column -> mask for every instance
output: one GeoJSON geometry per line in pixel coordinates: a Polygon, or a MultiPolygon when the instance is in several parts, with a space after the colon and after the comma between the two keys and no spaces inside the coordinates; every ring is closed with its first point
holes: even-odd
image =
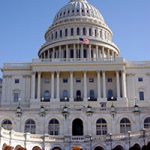
{"type": "Polygon", "coordinates": [[[106,98],[106,76],[105,71],[102,72],[103,84],[103,98],[106,98]]]}
{"type": "Polygon", "coordinates": [[[54,59],[54,55],[55,51],[54,53],[55,49],[56,48],[52,48],[52,59],[54,59]]]}
{"type": "Polygon", "coordinates": [[[116,74],[117,87],[117,101],[120,97],[120,84],[119,75],[119,71],[117,71],[116,74]]]}
{"type": "Polygon", "coordinates": [[[54,99],[54,72],[51,72],[51,99],[54,99]]]}
{"type": "Polygon", "coordinates": [[[104,47],[102,47],[102,48],[102,57],[103,59],[105,54],[104,47]]]}
{"type": "Polygon", "coordinates": [[[98,61],[99,57],[98,45],[96,45],[96,58],[98,61]]]}
{"type": "Polygon", "coordinates": [[[70,72],[70,101],[73,101],[73,72],[70,72]]]}
{"type": "Polygon", "coordinates": [[[60,60],[62,56],[61,55],[61,46],[59,46],[59,58],[60,60]]]}
{"type": "Polygon", "coordinates": [[[66,45],[66,60],[68,60],[69,56],[69,52],[68,45],[66,45]]]}
{"type": "Polygon", "coordinates": [[[80,53],[82,60],[83,58],[83,44],[81,44],[81,49],[80,53]]]}
{"type": "Polygon", "coordinates": [[[60,74],[61,73],[57,72],[57,95],[56,93],[57,97],[57,100],[61,99],[60,98],[60,74]]]}
{"type": "Polygon", "coordinates": [[[41,97],[41,74],[42,73],[38,72],[38,88],[37,99],[39,100],[41,97]]]}
{"type": "Polygon", "coordinates": [[[76,56],[76,45],[74,43],[73,47],[74,51],[74,59],[78,58],[76,56]]]}
{"type": "Polygon", "coordinates": [[[91,61],[91,45],[89,45],[89,58],[91,61]]]}
{"type": "Polygon", "coordinates": [[[31,99],[35,99],[35,73],[32,73],[32,79],[31,92],[31,99]]]}
{"type": "Polygon", "coordinates": [[[50,56],[50,49],[48,49],[48,57],[47,57],[49,60],[50,56]]]}
{"type": "Polygon", "coordinates": [[[123,98],[126,98],[127,97],[126,86],[126,76],[125,71],[122,71],[122,94],[123,98]]]}
{"type": "Polygon", "coordinates": [[[100,76],[100,72],[98,70],[97,75],[97,83],[98,95],[98,100],[102,99],[101,98],[101,87],[100,76]]]}
{"type": "Polygon", "coordinates": [[[84,101],[87,101],[87,74],[88,73],[84,72],[84,101]]]}

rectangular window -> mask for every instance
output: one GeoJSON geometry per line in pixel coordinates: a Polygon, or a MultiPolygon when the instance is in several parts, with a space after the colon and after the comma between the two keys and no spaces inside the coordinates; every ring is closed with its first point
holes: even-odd
{"type": "Polygon", "coordinates": [[[65,29],[65,36],[68,36],[68,29],[65,29]]]}
{"type": "Polygon", "coordinates": [[[138,80],[139,82],[143,82],[143,78],[141,77],[139,77],[138,80]]]}
{"type": "Polygon", "coordinates": [[[66,79],[65,77],[63,80],[63,83],[67,83],[68,81],[67,77],[66,79]]]}
{"type": "Polygon", "coordinates": [[[45,84],[49,84],[50,82],[50,80],[49,79],[45,79],[44,82],[45,84]]]}
{"type": "Polygon", "coordinates": [[[83,28],[83,35],[86,35],[86,28],[83,28]]]}
{"type": "Polygon", "coordinates": [[[89,82],[92,83],[94,82],[94,78],[89,78],[89,82]]]}
{"type": "Polygon", "coordinates": [[[19,98],[19,92],[14,92],[14,102],[18,102],[19,98]]]}
{"type": "Polygon", "coordinates": [[[109,78],[108,77],[107,82],[111,83],[112,82],[112,78],[109,78]]]}
{"type": "Polygon", "coordinates": [[[84,58],[87,58],[87,51],[88,50],[84,49],[84,58]]]}
{"type": "Polygon", "coordinates": [[[144,100],[144,93],[145,92],[141,91],[139,93],[139,98],[141,101],[144,100]]]}
{"type": "Polygon", "coordinates": [[[79,79],[78,77],[76,80],[76,83],[80,83],[81,81],[80,77],[79,79]]]}
{"type": "Polygon", "coordinates": [[[15,79],[15,84],[19,84],[19,79],[15,79]]]}

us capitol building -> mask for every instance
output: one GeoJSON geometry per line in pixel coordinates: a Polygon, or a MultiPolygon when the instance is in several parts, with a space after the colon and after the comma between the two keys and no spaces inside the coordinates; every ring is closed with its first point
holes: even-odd
{"type": "Polygon", "coordinates": [[[119,56],[120,52],[119,48],[112,42],[112,32],[105,22],[100,12],[85,0],[70,0],[56,15],[51,25],[45,33],[45,42],[38,52],[38,59],[33,59],[31,63],[16,63],[4,64],[2,70],[3,74],[2,95],[0,105],[0,149],[5,150],[6,145],[12,146],[16,150],[20,147],[24,147],[28,150],[116,150],[128,150],[132,148],[145,147],[149,145],[150,139],[150,62],[128,62],[119,56]]]}

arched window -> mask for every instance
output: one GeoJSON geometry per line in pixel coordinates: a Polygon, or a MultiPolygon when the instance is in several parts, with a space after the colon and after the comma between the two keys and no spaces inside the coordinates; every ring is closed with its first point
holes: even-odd
{"type": "Polygon", "coordinates": [[[129,119],[125,118],[123,118],[120,122],[120,133],[128,133],[126,132],[131,131],[131,123],[129,119]]]}
{"type": "Polygon", "coordinates": [[[71,28],[71,36],[75,35],[74,34],[74,30],[75,29],[71,28]]]}
{"type": "Polygon", "coordinates": [[[72,135],[75,136],[82,136],[84,133],[83,121],[80,119],[75,119],[72,123],[72,135]]]}
{"type": "Polygon", "coordinates": [[[77,28],[77,35],[80,35],[80,28],[77,28]]]}
{"type": "Polygon", "coordinates": [[[8,130],[12,130],[12,122],[9,120],[5,120],[3,121],[1,126],[5,129],[8,130]]]}
{"type": "Polygon", "coordinates": [[[36,132],[36,125],[34,120],[30,119],[26,121],[25,126],[25,133],[28,132],[32,134],[35,134],[36,132]]]}
{"type": "Polygon", "coordinates": [[[89,36],[92,36],[92,30],[93,29],[89,28],[89,36]]]}
{"type": "Polygon", "coordinates": [[[44,102],[49,102],[50,100],[50,93],[47,89],[44,93],[44,102]]]}
{"type": "Polygon", "coordinates": [[[86,35],[86,28],[83,28],[83,35],[86,35]]]}
{"type": "Polygon", "coordinates": [[[49,121],[48,129],[48,133],[51,135],[59,135],[59,123],[57,119],[53,119],[49,121]]]}
{"type": "Polygon", "coordinates": [[[150,128],[150,117],[149,117],[145,119],[144,122],[144,128],[150,128]]]}
{"type": "Polygon", "coordinates": [[[97,120],[96,125],[96,134],[99,135],[106,135],[107,133],[107,122],[102,118],[101,118],[97,120]]]}

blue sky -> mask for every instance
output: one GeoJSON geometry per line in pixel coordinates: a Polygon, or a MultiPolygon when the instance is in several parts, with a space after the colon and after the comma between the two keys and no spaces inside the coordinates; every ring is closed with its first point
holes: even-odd
{"type": "MultiPolygon", "coordinates": [[[[37,53],[39,49],[44,42],[44,34],[48,28],[51,24],[53,18],[59,9],[66,4],[70,0],[0,0],[0,56],[0,69],[3,65],[3,63],[7,63],[12,62],[12,63],[23,62],[31,62],[32,58],[37,58],[37,53]]],[[[121,55],[127,60],[139,60],[143,61],[146,60],[150,60],[150,0],[87,0],[92,4],[98,8],[102,14],[106,22],[109,26],[113,32],[113,40],[120,49],[121,55]]]]}

